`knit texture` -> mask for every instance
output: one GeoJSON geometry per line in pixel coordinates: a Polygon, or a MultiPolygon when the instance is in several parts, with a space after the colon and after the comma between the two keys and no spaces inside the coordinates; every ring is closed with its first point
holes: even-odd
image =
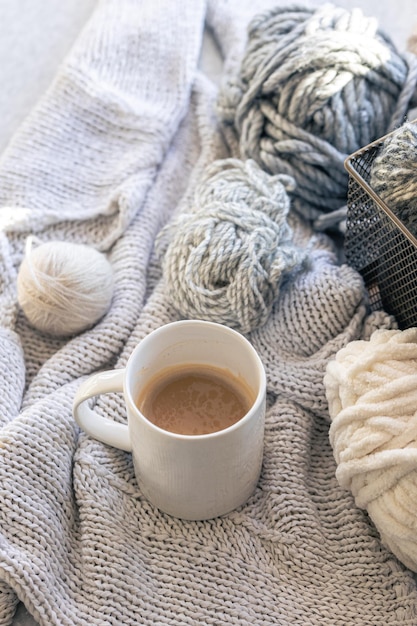
{"type": "Polygon", "coordinates": [[[417,76],[417,64],[414,55],[401,55],[386,35],[379,31],[376,19],[365,16],[360,9],[347,10],[328,3],[316,9],[300,6],[278,6],[255,17],[250,23],[247,44],[238,74],[223,86],[218,108],[231,142],[236,145],[242,158],[254,158],[268,173],[287,173],[296,179],[294,206],[307,218],[316,218],[320,213],[338,209],[346,203],[347,187],[347,174],[343,166],[345,158],[351,153],[383,135],[403,121],[415,91],[417,76]]]}
{"type": "MultiPolygon", "coordinates": [[[[383,545],[372,521],[354,502],[352,494],[338,484],[329,435],[329,417],[323,382],[326,364],[351,339],[367,339],[375,328],[390,328],[394,321],[383,313],[367,315],[362,280],[352,269],[339,264],[329,238],[313,236],[308,223],[288,213],[294,243],[306,251],[309,261],[282,286],[266,323],[247,335],[259,351],[267,370],[268,390],[264,464],[258,487],[245,505],[224,517],[204,522],[181,521],[162,514],[145,500],[135,480],[131,455],[93,440],[77,428],[72,416],[72,402],[80,381],[96,370],[125,366],[133,347],[153,329],[180,317],[169,295],[154,241],[165,224],[192,209],[195,192],[203,173],[214,161],[232,157],[215,117],[216,89],[197,69],[205,9],[201,2],[103,0],[47,93],[0,161],[0,214],[4,230],[0,238],[1,322],[0,386],[0,625],[10,626],[18,597],[42,626],[239,624],[344,626],[351,625],[416,625],[417,589],[412,573],[383,545]],[[96,326],[70,339],[49,338],[33,330],[16,304],[16,277],[28,232],[34,230],[42,241],[55,239],[92,244],[106,253],[114,269],[115,291],[110,311],[96,326]]],[[[206,15],[227,57],[225,67],[232,72],[246,24],[240,24],[240,3],[211,2],[206,15]]],[[[125,422],[126,414],[120,394],[99,397],[94,408],[109,419],[125,422]]]]}

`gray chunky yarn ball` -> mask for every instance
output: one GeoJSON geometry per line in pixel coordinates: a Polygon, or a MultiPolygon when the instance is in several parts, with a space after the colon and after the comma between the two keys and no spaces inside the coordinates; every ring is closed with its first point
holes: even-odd
{"type": "Polygon", "coordinates": [[[283,279],[301,263],[306,253],[293,243],[292,230],[287,221],[290,202],[287,191],[293,188],[293,180],[287,176],[271,176],[264,172],[251,159],[245,162],[235,159],[217,160],[208,167],[195,193],[195,204],[192,212],[183,213],[163,230],[157,242],[160,254],[164,255],[162,263],[164,278],[173,305],[182,316],[224,323],[242,332],[248,332],[264,324],[267,320],[283,279]]]}
{"type": "Polygon", "coordinates": [[[396,131],[386,138],[372,165],[370,180],[370,184],[373,189],[413,235],[417,237],[417,125],[408,121],[396,131]]]}
{"type": "Polygon", "coordinates": [[[218,110],[226,131],[235,143],[240,157],[253,159],[271,174],[283,173],[293,176],[297,184],[292,206],[309,219],[338,208],[346,203],[347,183],[344,161],[347,155],[383,135],[402,122],[414,96],[416,83],[416,60],[414,56],[401,56],[387,37],[378,30],[376,19],[364,17],[360,9],[350,11],[327,4],[315,10],[296,6],[279,7],[255,17],[249,26],[247,46],[238,73],[222,88],[218,102],[218,110]]]}

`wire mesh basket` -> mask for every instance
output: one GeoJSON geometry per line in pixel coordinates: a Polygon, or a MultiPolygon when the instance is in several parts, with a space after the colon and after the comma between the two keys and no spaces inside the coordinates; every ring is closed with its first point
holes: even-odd
{"type": "Polygon", "coordinates": [[[384,310],[395,316],[400,330],[417,325],[417,240],[401,221],[371,187],[369,183],[373,163],[388,134],[349,156],[345,162],[345,168],[349,174],[346,231],[344,247],[347,262],[362,275],[368,292],[371,310],[384,310]]]}

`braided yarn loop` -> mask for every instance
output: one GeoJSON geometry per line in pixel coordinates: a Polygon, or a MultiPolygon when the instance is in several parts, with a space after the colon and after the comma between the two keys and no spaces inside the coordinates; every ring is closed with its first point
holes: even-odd
{"type": "Polygon", "coordinates": [[[338,352],[335,359],[328,364],[324,380],[331,419],[330,439],[337,465],[336,475],[341,486],[351,491],[358,506],[367,510],[380,534],[382,542],[410,569],[417,572],[417,347],[417,328],[411,328],[404,331],[379,329],[372,334],[369,341],[353,341],[338,352]]]}
{"type": "Polygon", "coordinates": [[[347,155],[383,135],[402,121],[414,95],[417,77],[415,57],[399,54],[390,40],[378,30],[375,18],[366,18],[358,8],[350,11],[327,4],[315,10],[301,7],[279,7],[255,17],[249,27],[247,44],[238,75],[231,78],[221,91],[218,103],[219,114],[226,128],[232,131],[241,158],[252,158],[271,174],[283,173],[293,176],[297,183],[293,207],[310,219],[346,204],[347,182],[344,161],[347,155]]]}
{"type": "Polygon", "coordinates": [[[371,171],[370,184],[373,189],[402,222],[413,235],[417,237],[417,179],[416,175],[417,167],[417,125],[411,122],[407,122],[386,138],[381,149],[375,158],[371,171]]]}
{"type": "Polygon", "coordinates": [[[207,168],[195,193],[195,203],[193,212],[184,212],[160,234],[157,244],[164,257],[162,263],[165,282],[173,305],[182,316],[221,322],[243,332],[248,332],[264,324],[267,320],[283,279],[301,263],[306,253],[293,243],[293,232],[287,221],[290,203],[287,191],[293,189],[294,183],[290,177],[283,175],[271,176],[264,172],[251,160],[224,159],[216,161],[207,168]],[[162,243],[164,239],[169,241],[164,250],[162,243]]]}

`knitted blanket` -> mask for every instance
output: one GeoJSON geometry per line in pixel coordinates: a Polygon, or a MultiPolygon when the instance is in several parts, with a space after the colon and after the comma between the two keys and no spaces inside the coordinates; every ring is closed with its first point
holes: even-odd
{"type": "MultiPolygon", "coordinates": [[[[102,0],[47,92],[11,142],[0,163],[0,625],[10,625],[19,599],[40,625],[262,624],[267,625],[415,625],[417,621],[417,586],[413,575],[385,548],[366,513],[355,506],[352,495],[338,485],[329,437],[329,418],[322,377],[329,359],[352,339],[368,338],[376,328],[392,328],[393,320],[383,313],[367,314],[362,280],[354,270],[339,262],[331,241],[294,217],[292,225],[298,242],[309,249],[309,262],[283,286],[265,325],[247,335],[264,361],[268,382],[264,464],[257,489],[245,505],[221,518],[199,522],[182,521],[161,513],[145,500],[135,480],[131,455],[97,442],[78,429],[72,415],[72,400],[81,381],[94,371],[124,366],[134,346],[153,329],[180,317],[169,300],[154,242],[158,233],[173,215],[187,208],[203,169],[215,159],[231,156],[215,115],[216,87],[197,69],[205,18],[213,30],[225,57],[225,73],[232,71],[242,50],[247,17],[241,3],[211,2],[207,8],[202,0],[178,3],[167,0],[102,0]],[[115,293],[109,313],[94,327],[68,340],[47,337],[30,327],[16,302],[16,278],[27,236],[33,232],[39,239],[87,243],[106,253],[115,271],[115,293]]],[[[113,394],[99,398],[95,409],[114,421],[127,419],[121,396],[113,394]]]]}

